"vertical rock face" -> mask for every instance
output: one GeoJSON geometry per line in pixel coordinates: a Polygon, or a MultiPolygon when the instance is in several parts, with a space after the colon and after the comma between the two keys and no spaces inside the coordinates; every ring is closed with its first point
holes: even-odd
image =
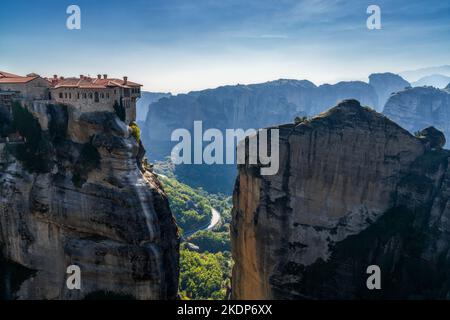
{"type": "Polygon", "coordinates": [[[390,97],[385,106],[383,113],[392,120],[411,132],[415,132],[429,126],[433,126],[442,131],[448,139],[450,136],[450,91],[445,89],[443,90],[431,87],[415,87],[397,93],[390,97]]]}
{"type": "Polygon", "coordinates": [[[376,109],[377,111],[382,112],[385,104],[388,100],[391,95],[406,88],[411,86],[410,83],[405,80],[400,76],[392,73],[378,73],[369,75],[369,84],[374,88],[377,93],[378,97],[378,105],[376,109]]]}
{"type": "MultiPolygon", "coordinates": [[[[152,159],[162,160],[171,155],[171,150],[179,142],[171,141],[172,132],[180,128],[185,128],[193,134],[194,121],[202,121],[203,131],[213,127],[220,130],[225,134],[225,129],[257,129],[291,121],[297,116],[315,115],[341,100],[351,98],[357,99],[365,105],[376,107],[378,103],[377,93],[369,84],[359,81],[341,82],[332,85],[328,84],[317,86],[308,80],[299,80],[281,79],[260,84],[227,86],[163,98],[150,105],[145,124],[143,124],[142,137],[152,159]]],[[[209,191],[216,192],[228,193],[232,190],[236,172],[234,165],[183,165],[176,166],[176,176],[183,181],[187,181],[192,185],[201,186],[209,191]]],[[[233,147],[227,152],[233,152],[233,147]]]]}
{"type": "Polygon", "coordinates": [[[280,126],[280,171],[274,176],[260,176],[258,166],[246,165],[240,166],[233,199],[232,248],[235,265],[233,271],[232,297],[238,299],[270,299],[335,298],[344,299],[369,298],[450,298],[450,223],[450,207],[448,203],[450,187],[449,152],[441,149],[442,137],[437,131],[428,128],[418,139],[376,111],[361,107],[355,99],[341,103],[330,111],[296,125],[292,124],[280,126]],[[382,290],[368,290],[366,269],[369,265],[378,265],[382,273],[382,290]]]}
{"type": "Polygon", "coordinates": [[[142,151],[124,123],[119,120],[115,114],[98,112],[81,114],[63,106],[49,106],[47,112],[49,120],[49,131],[35,131],[39,137],[37,150],[29,142],[30,136],[25,143],[3,143],[0,162],[0,296],[7,299],[76,299],[104,297],[146,299],[174,299],[177,295],[178,267],[178,239],[177,230],[164,191],[153,173],[139,170],[138,163],[142,151]],[[81,290],[69,290],[65,283],[68,277],[66,270],[69,265],[77,265],[81,271],[81,290]],[[32,164],[41,162],[45,165],[37,166],[32,164]]]}

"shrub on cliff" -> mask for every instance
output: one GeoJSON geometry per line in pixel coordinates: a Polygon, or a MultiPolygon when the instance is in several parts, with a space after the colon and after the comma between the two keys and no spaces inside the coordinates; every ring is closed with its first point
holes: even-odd
{"type": "Polygon", "coordinates": [[[25,141],[21,144],[9,144],[8,149],[24,166],[28,171],[43,173],[51,171],[52,164],[51,160],[53,153],[53,148],[47,135],[42,132],[39,122],[31,113],[18,102],[14,102],[12,106],[13,122],[14,129],[18,131],[25,141]]]}
{"type": "Polygon", "coordinates": [[[67,133],[68,123],[68,111],[66,105],[47,105],[47,113],[50,119],[49,120],[48,127],[51,140],[55,143],[60,143],[64,141],[66,137],[67,133]]]}
{"type": "Polygon", "coordinates": [[[126,117],[126,112],[124,107],[121,101],[120,105],[116,100],[113,106],[116,113],[120,120],[125,121],[126,117]]]}
{"type": "Polygon", "coordinates": [[[77,161],[74,166],[73,171],[72,181],[76,187],[81,187],[87,180],[87,176],[91,171],[100,167],[100,155],[97,149],[91,143],[87,143],[83,145],[81,150],[80,155],[77,161]]]}
{"type": "Polygon", "coordinates": [[[1,137],[5,137],[14,132],[13,124],[12,122],[12,118],[10,115],[9,110],[5,107],[0,106],[0,135],[1,137]]]}
{"type": "Polygon", "coordinates": [[[25,138],[28,143],[36,147],[40,141],[42,137],[40,124],[29,111],[25,108],[18,102],[14,102],[12,106],[13,122],[14,126],[21,135],[21,136],[25,138]]]}
{"type": "Polygon", "coordinates": [[[138,142],[140,141],[141,133],[139,126],[134,122],[131,122],[129,126],[130,126],[131,132],[131,134],[136,140],[138,142]]]}

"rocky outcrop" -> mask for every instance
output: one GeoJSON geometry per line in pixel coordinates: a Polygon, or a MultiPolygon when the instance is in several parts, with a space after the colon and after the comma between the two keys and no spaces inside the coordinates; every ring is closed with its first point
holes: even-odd
{"type": "MultiPolygon", "coordinates": [[[[173,96],[168,98],[163,98],[151,105],[148,113],[146,122],[142,126],[142,139],[151,159],[162,160],[169,156],[172,149],[177,143],[170,140],[172,132],[176,129],[184,128],[193,133],[193,125],[196,120],[202,121],[203,129],[214,128],[221,130],[239,128],[246,130],[250,128],[256,129],[291,121],[297,116],[316,115],[342,99],[351,98],[359,99],[363,104],[370,106],[377,106],[378,98],[373,88],[368,84],[360,81],[342,82],[332,85],[327,84],[318,86],[307,80],[296,80],[282,79],[261,84],[228,86],[173,96]]],[[[216,192],[228,193],[232,190],[236,172],[234,165],[181,165],[176,167],[176,173],[179,180],[188,181],[191,185],[200,186],[209,191],[216,192]]],[[[234,152],[233,148],[226,152],[234,152]]]]}
{"type": "Polygon", "coordinates": [[[382,115],[360,105],[357,101],[351,100],[342,103],[325,113],[298,124],[288,124],[277,127],[280,131],[280,171],[274,176],[261,176],[258,165],[241,165],[234,190],[231,235],[234,261],[232,295],[234,299],[347,299],[380,298],[387,299],[450,298],[450,208],[448,200],[450,195],[450,181],[449,152],[440,148],[442,142],[434,129],[423,131],[420,137],[415,137],[382,115]],[[381,268],[381,290],[369,290],[365,283],[369,276],[366,271],[371,264],[381,268]]]}
{"type": "Polygon", "coordinates": [[[79,114],[75,109],[61,105],[47,105],[48,130],[43,130],[26,109],[15,104],[12,115],[21,119],[13,124],[24,140],[1,143],[0,171],[0,298],[13,299],[79,299],[100,297],[146,299],[174,299],[177,295],[179,241],[176,226],[169,208],[167,198],[157,178],[152,172],[139,170],[138,163],[142,157],[142,149],[130,133],[129,128],[113,113],[101,112],[79,114]],[[67,269],[71,265],[77,265],[81,271],[81,290],[69,290],[66,285],[67,269]]]}
{"type": "Polygon", "coordinates": [[[433,126],[442,131],[448,139],[450,136],[450,92],[447,90],[443,90],[431,87],[417,87],[401,91],[393,95],[386,104],[383,113],[392,120],[412,133],[429,126],[433,126]]]}
{"type": "Polygon", "coordinates": [[[375,90],[378,96],[378,104],[376,108],[377,111],[382,112],[385,104],[391,95],[406,88],[411,86],[409,82],[408,82],[398,75],[391,73],[377,73],[369,75],[369,83],[375,90]]]}

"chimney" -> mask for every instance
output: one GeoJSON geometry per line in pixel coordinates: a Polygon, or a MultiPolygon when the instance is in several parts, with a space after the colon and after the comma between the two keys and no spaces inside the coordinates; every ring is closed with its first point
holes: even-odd
{"type": "Polygon", "coordinates": [[[82,73],[80,76],[80,79],[83,79],[84,77],[84,75],[82,73]]]}
{"type": "Polygon", "coordinates": [[[99,79],[101,79],[101,74],[98,74],[97,77],[99,79]]]}
{"type": "Polygon", "coordinates": [[[53,79],[57,79],[59,77],[56,75],[57,74],[53,75],[53,79]]]}
{"type": "Polygon", "coordinates": [[[62,76],[61,75],[60,80],[64,80],[64,77],[62,76]]]}
{"type": "Polygon", "coordinates": [[[123,77],[124,85],[126,85],[127,84],[128,78],[129,77],[125,76],[123,77]]]}
{"type": "Polygon", "coordinates": [[[107,79],[107,74],[103,74],[103,78],[106,79],[107,79]]]}

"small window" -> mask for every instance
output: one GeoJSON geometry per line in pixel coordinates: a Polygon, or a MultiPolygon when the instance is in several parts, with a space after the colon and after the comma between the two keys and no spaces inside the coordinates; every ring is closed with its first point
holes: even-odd
{"type": "Polygon", "coordinates": [[[87,99],[87,95],[88,94],[84,93],[84,99],[87,99]]]}
{"type": "Polygon", "coordinates": [[[69,99],[73,98],[72,97],[72,95],[73,94],[69,93],[69,99]]]}
{"type": "Polygon", "coordinates": [[[89,98],[92,99],[93,98],[93,94],[91,93],[89,93],[89,98]]]}
{"type": "Polygon", "coordinates": [[[110,98],[110,94],[108,93],[106,93],[106,97],[109,99],[110,98]]]}
{"type": "Polygon", "coordinates": [[[67,99],[68,97],[68,95],[66,91],[64,94],[64,98],[67,99]]]}
{"type": "Polygon", "coordinates": [[[59,98],[62,99],[63,98],[63,94],[61,91],[59,94],[59,98]]]}
{"type": "Polygon", "coordinates": [[[77,92],[77,99],[80,99],[80,94],[81,93],[77,92]]]}

